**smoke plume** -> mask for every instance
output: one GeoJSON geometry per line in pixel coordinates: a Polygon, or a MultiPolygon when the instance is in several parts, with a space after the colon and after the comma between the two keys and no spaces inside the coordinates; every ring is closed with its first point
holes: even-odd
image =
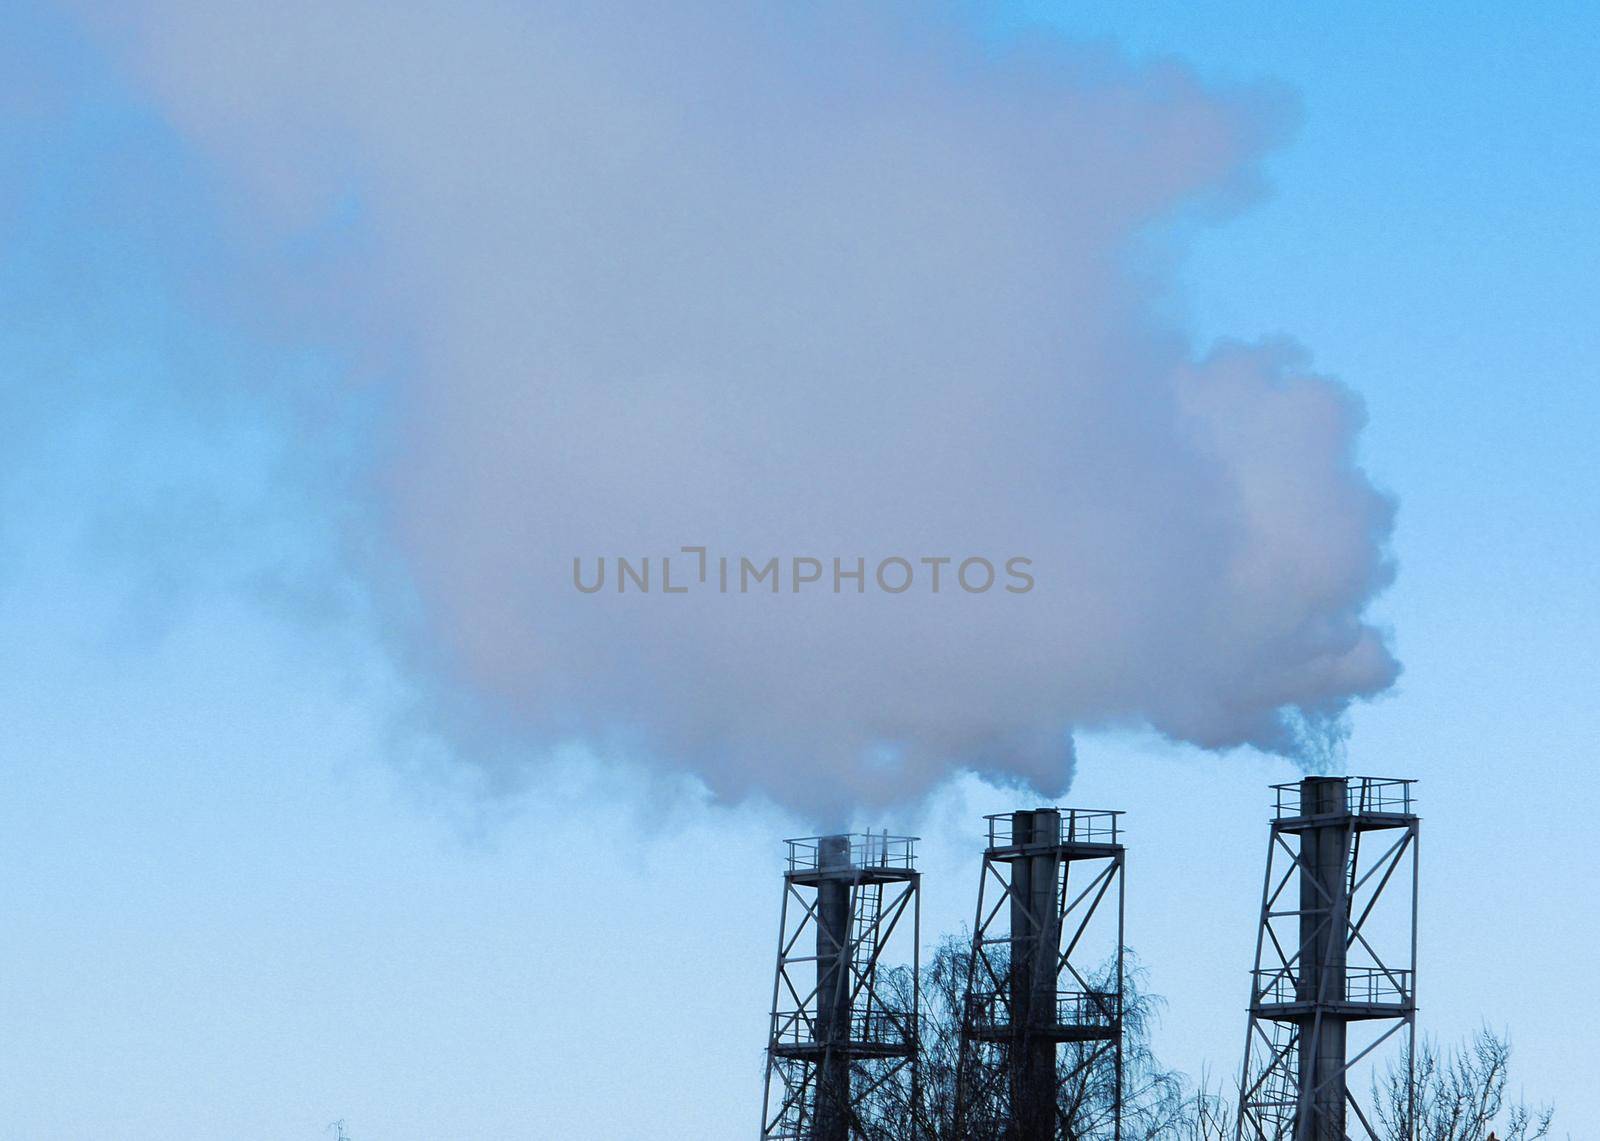
{"type": "Polygon", "coordinates": [[[182,131],[218,160],[267,260],[319,240],[348,247],[325,262],[279,258],[273,310],[298,300],[301,329],[335,330],[375,365],[396,417],[372,508],[417,603],[394,612],[441,681],[465,688],[533,741],[602,740],[699,775],[721,796],[765,794],[807,809],[912,796],[965,767],[1058,793],[1070,779],[1074,729],[1140,725],[1211,750],[1248,744],[1296,756],[1317,751],[1351,701],[1386,689],[1398,667],[1363,611],[1386,582],[1391,509],[1354,463],[1360,404],[1288,344],[1230,344],[1197,353],[1167,318],[1171,260],[1186,228],[1243,204],[1281,116],[1261,93],[1212,91],[1176,64],[1143,65],[1045,38],[997,45],[925,4],[368,3],[123,3],[94,21],[182,131]]]}

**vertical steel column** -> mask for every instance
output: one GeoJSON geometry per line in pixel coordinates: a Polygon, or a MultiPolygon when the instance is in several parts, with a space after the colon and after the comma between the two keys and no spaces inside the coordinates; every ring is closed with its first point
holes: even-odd
{"type": "Polygon", "coordinates": [[[1347,1024],[1342,1017],[1330,1016],[1346,999],[1346,935],[1349,920],[1348,867],[1354,830],[1347,800],[1347,781],[1334,777],[1307,777],[1300,783],[1301,814],[1316,821],[1301,834],[1300,896],[1298,1000],[1312,1006],[1314,1012],[1302,1019],[1299,1038],[1298,1141],[1345,1141],[1347,1024]]]}
{"type": "Polygon", "coordinates": [[[844,834],[820,839],[816,934],[818,994],[816,1036],[823,1051],[817,1073],[816,1118],[813,1136],[817,1141],[848,1141],[851,1123],[850,1058],[852,992],[849,948],[851,943],[851,893],[857,874],[850,857],[850,838],[844,834]]]}
{"type": "Polygon", "coordinates": [[[1057,1083],[1057,1045],[1047,1029],[1054,1025],[1061,926],[1059,883],[1061,865],[1059,812],[1050,808],[1012,813],[1013,842],[1039,850],[1014,861],[1011,895],[1011,993],[1014,1037],[1011,1062],[1012,1100],[1016,1141],[1049,1141],[1055,1134],[1057,1083]]]}
{"type": "Polygon", "coordinates": [[[1126,991],[1126,893],[1125,852],[1116,856],[1117,899],[1117,933],[1115,986],[1118,1004],[1118,1032],[1114,1042],[1115,1053],[1114,1096],[1116,1109],[1113,1124],[1113,1141],[1122,1141],[1123,1110],[1125,1099],[1125,1071],[1124,1038],[1121,1025],[1125,1012],[1123,1002],[1126,991]]]}

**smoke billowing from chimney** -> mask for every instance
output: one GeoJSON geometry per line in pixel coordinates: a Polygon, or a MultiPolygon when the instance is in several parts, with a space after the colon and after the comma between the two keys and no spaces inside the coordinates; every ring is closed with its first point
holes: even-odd
{"type": "Polygon", "coordinates": [[[286,283],[285,295],[344,299],[330,309],[359,348],[406,356],[389,374],[396,420],[377,508],[420,604],[412,635],[442,676],[513,719],[530,741],[617,736],[733,798],[757,791],[809,809],[913,796],[962,767],[1058,792],[1070,779],[1073,728],[1137,724],[1203,747],[1316,752],[1351,701],[1389,687],[1398,667],[1363,610],[1386,581],[1391,508],[1353,463],[1360,405],[1287,344],[1229,345],[1197,354],[1162,316],[1177,225],[1242,203],[1277,117],[1261,94],[1213,92],[1176,65],[1139,66],[1048,40],[997,48],[919,5],[580,4],[200,4],[152,1],[119,6],[104,26],[182,129],[223,158],[272,241],[322,226],[342,208],[362,238],[333,269],[286,283]],[[779,588],[720,590],[718,557],[779,560],[779,588]],[[917,576],[908,590],[885,589],[882,563],[898,558],[917,576]]]}

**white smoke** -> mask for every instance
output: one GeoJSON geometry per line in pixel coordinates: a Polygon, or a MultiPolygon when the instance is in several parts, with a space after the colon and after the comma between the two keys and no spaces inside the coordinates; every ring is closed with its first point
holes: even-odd
{"type": "Polygon", "coordinates": [[[1383,552],[1392,510],[1353,463],[1359,404],[1286,345],[1228,345],[1198,356],[1160,316],[1167,224],[1241,202],[1275,118],[1261,98],[1210,91],[1176,65],[1142,67],[1052,41],[999,49],[921,5],[583,4],[205,4],[153,0],[118,7],[97,22],[184,131],[225,160],[267,245],[294,240],[352,200],[364,239],[337,271],[281,283],[289,296],[362,299],[337,310],[362,349],[406,364],[387,373],[398,422],[376,507],[421,604],[415,637],[437,669],[541,741],[606,738],[700,775],[723,796],[762,792],[809,809],[916,795],[960,767],[1058,792],[1069,781],[1074,728],[1140,724],[1203,747],[1315,752],[1351,701],[1389,687],[1398,667],[1363,610],[1391,573],[1383,552]],[[652,591],[575,590],[573,559],[592,577],[600,557],[653,561],[652,591]],[[717,556],[781,559],[781,592],[716,590],[717,556]],[[971,594],[950,577],[968,556],[996,565],[996,587],[971,594]],[[913,590],[885,592],[873,570],[898,556],[920,576],[913,590]],[[833,559],[866,561],[865,591],[833,593],[833,559]],[[823,578],[792,591],[793,558],[816,558],[823,578]],[[1005,591],[1010,558],[1027,558],[1032,590],[1005,591]],[[695,578],[688,594],[660,591],[661,556],[679,583],[695,578]],[[940,593],[925,586],[935,557],[951,557],[940,593]],[[703,587],[688,545],[708,548],[710,573],[703,587]]]}

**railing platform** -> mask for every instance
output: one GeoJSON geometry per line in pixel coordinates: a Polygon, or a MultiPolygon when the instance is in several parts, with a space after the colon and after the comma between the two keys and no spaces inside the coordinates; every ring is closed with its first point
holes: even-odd
{"type": "Polygon", "coordinates": [[[1345,784],[1344,812],[1306,814],[1302,803],[1303,789],[1301,782],[1290,782],[1271,786],[1275,794],[1274,825],[1279,831],[1297,831],[1326,824],[1331,821],[1353,818],[1353,825],[1359,831],[1408,826],[1416,821],[1414,793],[1412,787],[1417,781],[1409,779],[1353,776],[1341,778],[1345,784]]]}
{"type": "MultiPolygon", "coordinates": [[[[1031,1022],[1027,1028],[1027,1034],[1059,1042],[1114,1040],[1120,1025],[1120,1004],[1116,993],[1108,991],[1062,991],[1057,993],[1053,1019],[1031,1022]]],[[[970,994],[967,999],[969,1032],[977,1039],[985,1041],[1011,1041],[1022,1030],[1014,1022],[1009,994],[1003,991],[981,991],[970,994]]]]}
{"type": "Polygon", "coordinates": [[[917,1044],[916,1019],[910,1012],[896,1011],[853,1012],[848,1039],[827,1042],[816,1038],[817,1028],[810,1011],[784,1011],[773,1014],[773,1029],[770,1041],[772,1049],[781,1057],[800,1059],[821,1058],[828,1050],[847,1051],[853,1057],[895,1058],[914,1056],[917,1044]]]}
{"type": "Polygon", "coordinates": [[[1013,812],[987,815],[987,858],[1006,861],[1028,856],[1055,853],[1069,859],[1101,858],[1122,853],[1120,817],[1124,813],[1116,810],[1061,808],[1047,810],[1059,813],[1059,824],[1054,837],[1020,839],[1016,836],[1013,812]]]}
{"type": "Polygon", "coordinates": [[[1298,978],[1292,973],[1281,970],[1254,971],[1252,1014],[1278,1021],[1296,1021],[1311,1017],[1319,1010],[1350,1020],[1385,1019],[1408,1013],[1416,1008],[1411,970],[1362,966],[1345,968],[1344,994],[1327,1000],[1301,995],[1298,978]]]}
{"type": "Polygon", "coordinates": [[[848,834],[794,838],[786,841],[788,849],[786,876],[796,883],[814,883],[824,879],[846,879],[860,883],[902,881],[916,877],[916,847],[919,837],[890,835],[886,833],[854,833],[848,834]],[[826,864],[823,859],[824,842],[842,839],[848,842],[848,862],[826,864]]]}

